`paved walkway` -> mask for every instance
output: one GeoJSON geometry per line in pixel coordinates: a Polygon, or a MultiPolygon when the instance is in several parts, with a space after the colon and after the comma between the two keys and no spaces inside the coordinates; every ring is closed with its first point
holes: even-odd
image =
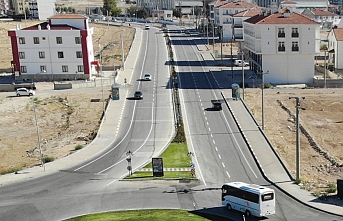
{"type": "MultiPolygon", "coordinates": [[[[278,187],[296,199],[312,207],[335,214],[343,215],[343,200],[328,199],[328,201],[321,201],[307,192],[299,188],[297,185],[293,184],[292,179],[286,168],[279,164],[279,159],[273,149],[268,142],[250,114],[246,112],[246,108],[242,102],[227,99],[228,104],[232,113],[233,113],[240,128],[255,157],[264,173],[266,177],[278,187]]],[[[136,53],[129,53],[125,63],[125,67],[116,78],[116,82],[121,84],[120,91],[120,97],[123,99],[115,100],[111,100],[106,111],[106,115],[101,125],[97,136],[91,144],[79,151],[69,156],[45,165],[45,172],[41,166],[26,169],[15,174],[9,174],[0,176],[0,185],[7,185],[19,181],[32,179],[32,177],[44,176],[48,173],[53,173],[71,167],[74,163],[88,158],[96,154],[101,151],[113,142],[113,128],[117,128],[115,134],[117,135],[121,120],[122,112],[125,106],[127,92],[126,87],[129,87],[133,70],[137,58],[136,53]],[[123,83],[126,78],[127,84],[123,83]]],[[[199,52],[205,61],[214,61],[211,51],[207,50],[206,45],[198,45],[199,52]]],[[[139,50],[142,38],[142,30],[137,28],[136,36],[130,51],[135,52],[139,50]]],[[[231,97],[231,92],[226,91],[223,96],[226,98],[231,97]]]]}
{"type": "MultiPolygon", "coordinates": [[[[294,179],[282,162],[276,151],[271,144],[251,114],[245,110],[247,109],[243,101],[236,101],[231,98],[231,90],[227,90],[222,94],[225,97],[230,110],[235,118],[236,123],[239,127],[255,158],[266,179],[268,180],[285,193],[297,200],[313,208],[330,213],[343,216],[343,200],[339,200],[336,196],[327,198],[327,200],[321,200],[311,194],[307,191],[300,188],[298,185],[294,184],[294,179]]],[[[205,61],[214,61],[211,51],[208,51],[205,45],[197,45],[199,52],[205,61]]],[[[211,64],[213,62],[205,62],[211,64]]],[[[220,62],[219,60],[214,63],[220,62]]]]}

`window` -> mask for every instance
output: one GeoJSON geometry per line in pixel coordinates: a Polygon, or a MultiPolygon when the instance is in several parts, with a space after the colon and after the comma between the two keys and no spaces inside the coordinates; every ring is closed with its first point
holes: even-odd
{"type": "Polygon", "coordinates": [[[19,52],[19,58],[21,59],[25,59],[25,52],[19,52]]]}
{"type": "Polygon", "coordinates": [[[280,38],[284,38],[285,36],[284,28],[278,28],[278,37],[280,38]]]}
{"type": "Polygon", "coordinates": [[[78,65],[77,68],[78,68],[78,72],[83,72],[84,70],[83,69],[83,65],[78,65]]]}
{"type": "Polygon", "coordinates": [[[285,47],[284,42],[279,42],[278,45],[278,51],[280,52],[281,51],[285,51],[285,47]]]}
{"type": "Polygon", "coordinates": [[[45,59],[45,52],[39,52],[39,58],[43,59],[44,57],[45,59]]]}
{"type": "Polygon", "coordinates": [[[62,44],[62,37],[56,37],[56,43],[58,44],[62,44]]]}
{"type": "Polygon", "coordinates": [[[33,37],[34,44],[39,44],[39,37],[33,37]]]}
{"type": "Polygon", "coordinates": [[[66,65],[62,66],[62,72],[68,72],[68,66],[64,66],[66,65]]]}
{"type": "Polygon", "coordinates": [[[261,195],[262,201],[267,201],[275,199],[274,198],[274,194],[272,193],[265,193],[267,194],[263,194],[262,197],[261,195]]]}
{"type": "Polygon", "coordinates": [[[292,51],[299,51],[299,49],[298,42],[292,42],[292,51]]]}
{"type": "Polygon", "coordinates": [[[292,28],[292,35],[290,36],[295,37],[299,37],[298,28],[292,28]]]}
{"type": "Polygon", "coordinates": [[[58,58],[64,58],[64,56],[63,52],[58,52],[58,58]]]}
{"type": "Polygon", "coordinates": [[[27,73],[27,67],[26,66],[22,66],[20,67],[21,73],[27,73]]]}
{"type": "Polygon", "coordinates": [[[25,38],[24,37],[20,37],[19,40],[19,44],[25,44],[25,38]]]}
{"type": "Polygon", "coordinates": [[[81,51],[77,51],[76,54],[77,59],[78,58],[82,58],[82,52],[81,51]]]}
{"type": "Polygon", "coordinates": [[[81,38],[79,37],[75,37],[75,44],[81,44],[81,38]]]}
{"type": "Polygon", "coordinates": [[[40,72],[42,73],[46,73],[46,66],[40,66],[40,72]]]}

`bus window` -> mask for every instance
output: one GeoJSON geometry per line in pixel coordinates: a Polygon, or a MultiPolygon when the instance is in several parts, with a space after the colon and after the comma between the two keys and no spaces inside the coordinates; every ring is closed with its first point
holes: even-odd
{"type": "Polygon", "coordinates": [[[268,193],[261,196],[262,197],[262,201],[267,201],[275,199],[274,198],[274,194],[272,193],[268,193]]]}

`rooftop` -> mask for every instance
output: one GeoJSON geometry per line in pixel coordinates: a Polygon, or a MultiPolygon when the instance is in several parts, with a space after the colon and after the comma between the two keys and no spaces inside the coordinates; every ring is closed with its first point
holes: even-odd
{"type": "Polygon", "coordinates": [[[223,5],[219,6],[219,8],[252,8],[256,6],[257,5],[248,2],[240,1],[233,1],[235,2],[230,2],[223,5]]]}
{"type": "MultiPolygon", "coordinates": [[[[79,29],[66,24],[62,24],[64,25],[50,25],[50,30],[79,30],[79,29]]],[[[24,30],[39,30],[39,26],[40,26],[40,30],[48,30],[48,26],[49,24],[48,22],[45,22],[32,26],[25,28],[21,29],[24,30]]]]}
{"type": "Polygon", "coordinates": [[[48,18],[51,19],[86,19],[88,18],[82,15],[76,14],[58,14],[54,15],[48,18]]]}
{"type": "Polygon", "coordinates": [[[263,9],[262,7],[256,7],[252,8],[242,12],[240,12],[234,15],[234,17],[252,17],[259,14],[263,9]]]}
{"type": "Polygon", "coordinates": [[[333,31],[337,41],[343,41],[343,28],[337,28],[333,29],[333,31]]]}
{"type": "Polygon", "coordinates": [[[287,12],[289,13],[284,13],[266,14],[268,15],[260,14],[252,17],[244,21],[253,24],[319,24],[306,16],[296,13],[291,13],[287,12]]]}

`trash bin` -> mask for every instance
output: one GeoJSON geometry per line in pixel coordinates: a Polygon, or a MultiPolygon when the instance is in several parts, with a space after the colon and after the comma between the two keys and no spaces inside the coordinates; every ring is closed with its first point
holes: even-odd
{"type": "Polygon", "coordinates": [[[236,100],[240,99],[240,88],[238,84],[233,84],[231,85],[232,89],[232,98],[236,99],[236,100]]]}
{"type": "Polygon", "coordinates": [[[112,95],[112,99],[115,100],[119,100],[120,96],[119,95],[119,90],[120,84],[114,83],[116,84],[113,84],[111,89],[112,95]]]}

